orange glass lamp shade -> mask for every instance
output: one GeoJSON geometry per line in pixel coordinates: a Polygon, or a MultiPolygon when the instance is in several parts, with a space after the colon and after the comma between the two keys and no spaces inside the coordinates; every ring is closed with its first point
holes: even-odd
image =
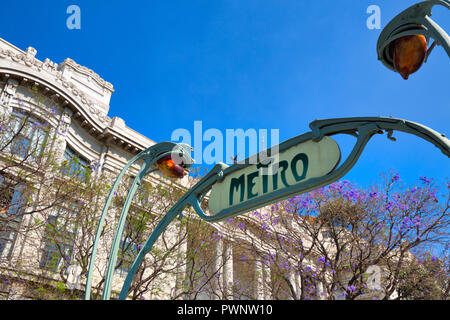
{"type": "Polygon", "coordinates": [[[420,68],[424,61],[426,56],[427,50],[427,43],[426,38],[422,35],[408,35],[400,38],[396,40],[393,45],[393,64],[396,71],[406,80],[408,79],[410,75],[414,73],[420,68]]]}
{"type": "Polygon", "coordinates": [[[170,154],[158,159],[157,162],[157,166],[160,172],[165,176],[171,178],[175,178],[180,179],[184,177],[184,170],[183,166],[175,163],[172,159],[170,154]]]}

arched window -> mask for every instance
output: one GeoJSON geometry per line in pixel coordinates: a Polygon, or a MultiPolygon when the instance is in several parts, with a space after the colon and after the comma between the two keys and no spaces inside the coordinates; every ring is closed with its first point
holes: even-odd
{"type": "Polygon", "coordinates": [[[139,239],[139,228],[131,223],[127,222],[124,227],[124,231],[120,243],[117,262],[116,263],[116,271],[120,277],[126,277],[140,249],[139,245],[135,241],[139,239]]]}
{"type": "Polygon", "coordinates": [[[22,111],[14,110],[11,115],[11,117],[3,135],[1,143],[3,148],[15,155],[36,162],[41,158],[48,135],[48,125],[41,121],[22,111]]]}
{"type": "Polygon", "coordinates": [[[79,204],[75,202],[68,205],[62,205],[58,206],[56,211],[51,215],[47,219],[46,229],[41,244],[42,253],[39,264],[42,269],[57,271],[61,268],[67,269],[72,256],[77,232],[76,223],[76,217],[79,210],[78,208],[79,204]]]}
{"type": "Polygon", "coordinates": [[[87,179],[90,174],[89,161],[84,158],[78,154],[71,148],[68,145],[65,150],[64,155],[63,166],[61,170],[61,173],[68,176],[77,177],[81,179],[87,179]]]}
{"type": "Polygon", "coordinates": [[[22,217],[23,203],[23,199],[22,194],[23,186],[19,184],[14,187],[12,184],[4,183],[4,177],[0,175],[0,258],[5,259],[9,259],[11,255],[17,235],[22,217]]]}

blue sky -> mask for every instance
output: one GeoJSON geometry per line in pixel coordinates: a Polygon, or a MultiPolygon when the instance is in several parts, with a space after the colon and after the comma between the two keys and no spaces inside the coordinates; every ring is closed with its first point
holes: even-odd
{"type": "MultiPolygon", "coordinates": [[[[227,129],[280,129],[280,142],[309,130],[308,124],[315,119],[358,116],[392,116],[421,123],[439,132],[450,134],[449,59],[444,50],[437,46],[426,64],[406,81],[377,61],[376,43],[381,30],[369,30],[366,26],[368,5],[378,5],[381,9],[382,28],[397,14],[418,1],[402,0],[348,0],[330,1],[283,0],[121,1],[10,1],[0,13],[0,36],[22,49],[32,46],[38,50],[37,58],[43,60],[47,57],[58,63],[69,57],[95,71],[102,77],[113,84],[116,91],[113,95],[109,115],[123,118],[128,126],[156,141],[168,141],[174,129],[183,128],[193,131],[194,120],[203,120],[203,129],[216,128],[223,132],[227,129]],[[66,9],[71,3],[81,7],[81,30],[69,30],[66,26],[66,9]]],[[[406,183],[416,183],[419,176],[434,177],[440,184],[450,177],[450,161],[434,146],[414,136],[397,133],[398,142],[392,142],[384,135],[375,137],[369,144],[358,162],[345,178],[366,185],[377,181],[380,174],[395,168],[406,183]]],[[[450,12],[442,8],[435,8],[433,18],[450,33],[450,12]]],[[[344,139],[343,152],[350,148],[353,139],[344,139]]]]}

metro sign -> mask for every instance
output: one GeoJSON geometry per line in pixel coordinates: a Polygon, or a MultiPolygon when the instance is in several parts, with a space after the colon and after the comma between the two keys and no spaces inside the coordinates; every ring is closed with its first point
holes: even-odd
{"type": "Polygon", "coordinates": [[[209,206],[210,214],[214,216],[228,211],[237,214],[261,207],[266,204],[285,199],[294,194],[299,187],[312,178],[322,177],[335,169],[341,159],[341,153],[338,145],[331,137],[325,137],[318,142],[310,140],[290,147],[285,150],[281,150],[272,160],[249,165],[245,165],[240,169],[225,175],[224,179],[212,186],[209,198],[209,206]]]}

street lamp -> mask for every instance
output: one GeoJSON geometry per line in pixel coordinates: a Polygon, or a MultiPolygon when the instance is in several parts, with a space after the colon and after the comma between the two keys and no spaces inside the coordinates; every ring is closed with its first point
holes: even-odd
{"type": "Polygon", "coordinates": [[[406,81],[412,73],[417,71],[428,58],[434,47],[438,45],[442,46],[450,58],[450,37],[439,25],[430,18],[432,8],[436,5],[440,5],[445,7],[450,10],[450,0],[430,0],[415,4],[398,15],[387,25],[381,33],[377,45],[378,59],[382,61],[385,66],[394,71],[399,73],[406,81]],[[434,39],[434,43],[427,48],[431,38],[434,39]]]}
{"type": "Polygon", "coordinates": [[[194,162],[190,155],[193,148],[186,144],[167,142],[162,142],[152,146],[137,155],[127,163],[118,176],[108,196],[100,218],[93,246],[86,282],[85,299],[89,300],[90,296],[93,270],[99,241],[109,207],[121,180],[129,168],[134,164],[138,164],[143,161],[140,169],[130,188],[121,213],[111,249],[105,280],[102,299],[109,300],[111,294],[113,275],[117,259],[117,255],[127,215],[133,198],[144,177],[153,172],[159,170],[165,177],[180,179],[184,177],[185,171],[188,171],[191,166],[194,162]]]}
{"type": "Polygon", "coordinates": [[[177,165],[176,160],[174,160],[171,154],[162,157],[158,159],[156,163],[158,168],[161,173],[167,177],[171,178],[180,179],[184,177],[185,169],[182,164],[178,164],[177,165]]]}

